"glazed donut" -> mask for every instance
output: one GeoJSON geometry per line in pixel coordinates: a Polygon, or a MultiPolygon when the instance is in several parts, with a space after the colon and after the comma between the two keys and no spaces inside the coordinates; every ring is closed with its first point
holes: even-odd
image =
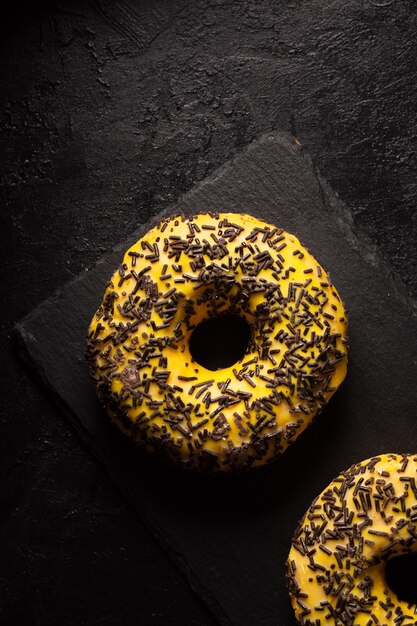
{"type": "Polygon", "coordinates": [[[329,624],[348,626],[359,624],[368,626],[397,624],[403,626],[417,624],[417,607],[401,601],[388,587],[385,577],[385,564],[391,557],[417,550],[417,455],[386,454],[366,460],[353,466],[338,476],[313,502],[296,531],[287,563],[287,581],[293,607],[299,624],[314,626],[329,624]]]}
{"type": "Polygon", "coordinates": [[[87,358],[98,395],[113,421],[142,447],[185,465],[209,471],[241,469],[266,463],[281,454],[299,435],[323,407],[344,379],[347,365],[346,346],[347,319],[341,299],[325,271],[293,235],[248,215],[208,213],[165,218],[127,251],[121,264],[108,285],[103,302],[94,316],[88,332],[87,358]],[[237,316],[248,325],[250,338],[244,356],[230,367],[211,371],[195,361],[190,351],[190,341],[194,329],[204,320],[226,315],[237,316]]]}

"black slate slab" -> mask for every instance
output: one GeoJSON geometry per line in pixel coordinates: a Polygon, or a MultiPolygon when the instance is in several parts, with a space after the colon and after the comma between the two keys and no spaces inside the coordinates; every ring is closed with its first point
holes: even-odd
{"type": "MultiPolygon", "coordinates": [[[[365,237],[353,230],[347,210],[319,176],[310,160],[288,135],[267,134],[181,199],[177,207],[185,211],[221,210],[249,212],[296,234],[331,274],[350,312],[350,359],[348,378],[323,415],[275,465],[246,476],[202,477],[159,466],[133,449],[108,423],[92,392],[83,355],[86,329],[107,282],[129,241],[105,256],[98,265],[64,287],[55,297],[40,306],[17,326],[21,348],[34,369],[53,392],[86,445],[98,457],[130,503],[155,534],[221,622],[244,625],[294,624],[284,580],[284,565],[294,527],[313,498],[340,470],[363,458],[383,452],[408,452],[417,450],[417,322],[414,305],[365,237]]],[[[149,223],[132,236],[132,240],[150,228],[149,223]]]]}

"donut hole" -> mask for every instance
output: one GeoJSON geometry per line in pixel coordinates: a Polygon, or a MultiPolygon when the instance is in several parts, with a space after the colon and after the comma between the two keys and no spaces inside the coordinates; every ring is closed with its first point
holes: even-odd
{"type": "Polygon", "coordinates": [[[205,368],[213,371],[229,367],[242,359],[246,352],[251,338],[251,327],[245,319],[233,314],[226,314],[221,316],[204,320],[196,326],[192,333],[189,344],[190,352],[194,361],[205,368]]]}
{"type": "Polygon", "coordinates": [[[385,577],[388,585],[401,601],[411,604],[417,605],[417,587],[416,583],[417,573],[417,553],[412,553],[391,558],[387,563],[385,567],[385,577]]]}

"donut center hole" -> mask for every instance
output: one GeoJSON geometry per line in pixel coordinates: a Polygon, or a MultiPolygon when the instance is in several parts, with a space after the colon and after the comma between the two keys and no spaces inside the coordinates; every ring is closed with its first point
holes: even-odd
{"type": "Polygon", "coordinates": [[[248,322],[244,319],[238,316],[230,314],[226,314],[218,317],[204,320],[196,326],[192,333],[189,345],[191,354],[194,361],[205,368],[213,371],[229,367],[241,359],[246,353],[251,336],[251,330],[248,322]]]}
{"type": "Polygon", "coordinates": [[[404,602],[417,605],[417,586],[416,582],[417,576],[417,553],[413,553],[391,558],[387,563],[385,567],[385,575],[387,583],[391,590],[396,594],[398,598],[404,602]]]}

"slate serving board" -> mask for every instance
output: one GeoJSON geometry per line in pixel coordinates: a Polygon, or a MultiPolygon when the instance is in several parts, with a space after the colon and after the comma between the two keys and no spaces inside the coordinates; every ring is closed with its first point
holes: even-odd
{"type": "Polygon", "coordinates": [[[123,494],[164,546],[221,623],[244,625],[295,624],[284,581],[284,566],[293,530],[313,498],[343,469],[357,461],[382,452],[416,452],[417,446],[417,321],[414,304],[366,238],[353,230],[348,211],[322,180],[308,156],[292,137],[276,133],[265,135],[181,199],[174,209],[186,211],[220,210],[251,213],[296,234],[330,273],[350,313],[350,355],[347,379],[317,422],[272,466],[247,475],[211,477],[200,476],[161,466],[141,454],[108,423],[93,394],[83,354],[87,325],[102,297],[105,285],[127,246],[157,221],[142,226],[130,239],[105,256],[95,267],[72,282],[26,317],[17,327],[20,348],[33,369],[60,402],[61,407],[90,450],[100,459],[123,494]]]}

